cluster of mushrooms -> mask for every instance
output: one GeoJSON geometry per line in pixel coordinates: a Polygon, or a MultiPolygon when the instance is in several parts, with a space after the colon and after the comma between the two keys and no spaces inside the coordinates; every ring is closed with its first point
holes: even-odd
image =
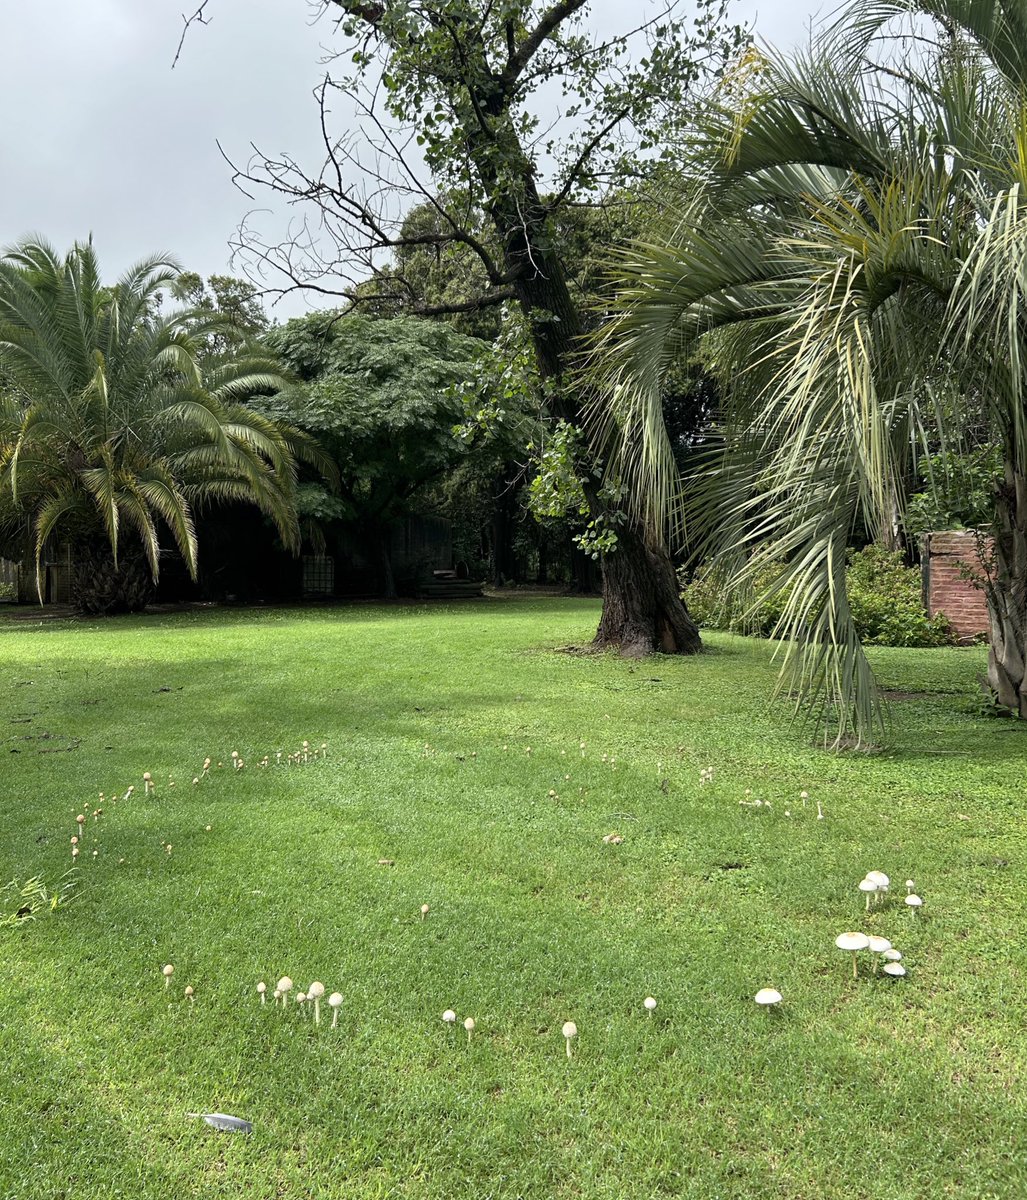
{"type": "MultiPolygon", "coordinates": [[[[876,976],[879,967],[883,974],[893,978],[900,978],[906,975],[906,970],[902,963],[902,954],[887,938],[858,931],[847,931],[839,935],[835,940],[836,947],[853,955],[853,979],[858,976],[858,953],[866,949],[875,956],[873,972],[876,976]]],[[[889,877],[881,871],[870,871],[858,885],[859,890],[866,896],[866,911],[883,904],[890,887],[889,877]]],[[[903,901],[914,918],[924,901],[914,892],[915,882],[909,878],[906,882],[907,894],[903,901]]]]}
{"type": "MultiPolygon", "coordinates": [[[[326,990],[324,984],[319,981],[313,981],[305,991],[297,991],[293,1002],[301,1012],[305,1010],[305,1006],[313,1004],[314,1024],[320,1024],[320,1004],[326,990]]],[[[283,1010],[288,1007],[289,994],[294,988],[293,980],[286,975],[279,979],[272,992],[273,1003],[282,1005],[283,1010]]],[[[343,1002],[343,998],[340,992],[332,992],[327,997],[327,1004],[332,1010],[333,1016],[331,1028],[335,1028],[338,1023],[339,1010],[343,1002]]],[[[260,997],[261,1004],[266,1004],[267,985],[262,981],[257,984],[256,989],[260,997]]]]}

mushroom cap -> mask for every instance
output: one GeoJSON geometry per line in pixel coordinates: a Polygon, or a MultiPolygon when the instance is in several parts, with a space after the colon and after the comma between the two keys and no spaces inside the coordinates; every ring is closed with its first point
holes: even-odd
{"type": "Polygon", "coordinates": [[[276,988],[273,992],[273,999],[277,1001],[277,1000],[281,998],[282,994],[280,990],[276,988]]]}
{"type": "Polygon", "coordinates": [[[911,879],[907,879],[906,884],[907,888],[911,890],[915,887],[915,882],[911,879]]]}
{"type": "Polygon", "coordinates": [[[334,992],[329,995],[327,1003],[331,1008],[339,1008],[343,1002],[343,998],[341,994],[337,992],[334,992]]]}
{"type": "Polygon", "coordinates": [[[79,814],[76,818],[76,823],[85,823],[85,818],[84,814],[79,814]]]}
{"type": "Polygon", "coordinates": [[[570,1039],[576,1036],[578,1032],[576,1024],[570,1021],[566,1021],[562,1027],[562,1034],[566,1039],[570,1039]]]}
{"type": "Polygon", "coordinates": [[[782,1001],[782,996],[777,990],[770,988],[763,988],[756,993],[754,1000],[757,1005],[766,1006],[774,1005],[782,1001]]]}
{"type": "Polygon", "coordinates": [[[169,963],[162,968],[162,974],[166,977],[170,977],[174,972],[174,966],[169,963]]]}
{"type": "Polygon", "coordinates": [[[898,962],[891,961],[884,964],[882,971],[886,974],[893,977],[903,977],[906,973],[905,968],[898,962]]]}
{"type": "Polygon", "coordinates": [[[194,988],[190,985],[184,989],[184,993],[188,998],[194,994],[194,988]]]}
{"type": "Polygon", "coordinates": [[[443,1012],[442,1017],[443,1023],[452,1024],[456,1022],[456,1015],[454,1011],[450,1009],[448,1009],[443,1012]]]}
{"type": "Polygon", "coordinates": [[[277,988],[280,992],[286,992],[292,989],[293,985],[293,981],[288,976],[282,978],[278,981],[277,988]]]}
{"type": "Polygon", "coordinates": [[[866,949],[869,944],[869,937],[861,932],[853,931],[841,933],[835,940],[835,944],[839,948],[846,951],[855,951],[866,949]]]}
{"type": "Polygon", "coordinates": [[[894,948],[889,948],[883,952],[883,958],[890,962],[897,962],[901,960],[902,956],[901,952],[894,948]]]}
{"type": "Polygon", "coordinates": [[[152,778],[151,773],[147,771],[148,772],[144,772],[143,777],[144,781],[150,781],[152,778]]]}
{"type": "Polygon", "coordinates": [[[656,1009],[657,1005],[656,999],[650,996],[645,998],[644,1002],[644,1006],[647,1010],[652,1011],[656,1009]]]}
{"type": "Polygon", "coordinates": [[[879,884],[868,877],[865,877],[858,885],[859,891],[866,893],[876,893],[879,889],[879,884]]]}
{"type": "Polygon", "coordinates": [[[905,898],[905,902],[908,906],[915,907],[922,906],[923,902],[921,898],[914,894],[910,894],[905,898]]]}
{"type": "Polygon", "coordinates": [[[473,1017],[469,1017],[464,1020],[463,1025],[465,1029],[470,1032],[475,1028],[475,1021],[473,1017]]]}
{"type": "Polygon", "coordinates": [[[880,887],[887,888],[890,883],[889,877],[881,871],[871,871],[867,873],[866,878],[874,882],[880,887]]]}
{"type": "Polygon", "coordinates": [[[307,993],[309,997],[318,999],[324,995],[325,989],[324,984],[318,981],[314,981],[309,986],[307,993]]]}
{"type": "Polygon", "coordinates": [[[868,940],[869,943],[868,948],[874,953],[883,953],[891,949],[891,943],[889,939],[879,936],[873,935],[869,935],[868,940]]]}
{"type": "Polygon", "coordinates": [[[424,903],[426,904],[422,904],[421,909],[422,914],[427,914],[430,910],[429,904],[424,903]]]}
{"type": "Polygon", "coordinates": [[[267,988],[265,982],[257,982],[256,989],[258,993],[262,994],[266,992],[267,988]]]}

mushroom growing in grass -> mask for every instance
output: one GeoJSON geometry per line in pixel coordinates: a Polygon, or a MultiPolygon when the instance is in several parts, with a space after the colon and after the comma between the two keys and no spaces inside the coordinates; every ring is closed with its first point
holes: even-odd
{"type": "Polygon", "coordinates": [[[422,905],[420,910],[421,914],[421,920],[424,921],[429,913],[430,909],[429,905],[426,903],[422,905]]]}
{"type": "Polygon", "coordinates": [[[841,934],[836,938],[835,943],[838,948],[848,952],[852,952],[853,958],[853,977],[857,978],[858,971],[856,952],[867,948],[869,944],[869,938],[861,932],[849,931],[841,934]]]}
{"type": "Polygon", "coordinates": [[[657,1000],[650,996],[645,998],[643,1004],[651,1018],[657,1007],[657,1000]]]}
{"type": "Polygon", "coordinates": [[[266,1004],[266,992],[267,988],[265,983],[262,981],[257,984],[256,989],[260,997],[260,1001],[262,1005],[266,1004]]]}
{"type": "Polygon", "coordinates": [[[277,1006],[282,997],[281,991],[276,987],[273,992],[273,1000],[277,1006]]]}
{"type": "Polygon", "coordinates": [[[910,893],[905,899],[905,903],[909,908],[912,916],[916,916],[916,910],[923,905],[922,899],[917,895],[910,893]]]}
{"type": "Polygon", "coordinates": [[[762,988],[755,994],[754,1001],[758,1006],[771,1008],[782,1002],[782,996],[777,990],[770,988],[762,988]]]}
{"type": "Polygon", "coordinates": [[[164,978],[165,990],[169,989],[171,978],[174,972],[174,966],[169,963],[162,968],[162,974],[164,978]]]}
{"type": "Polygon", "coordinates": [[[467,1033],[468,1044],[470,1044],[476,1024],[473,1017],[467,1017],[463,1023],[463,1025],[467,1033]]]}
{"type": "Polygon", "coordinates": [[[878,892],[878,884],[866,876],[858,885],[859,890],[865,894],[866,898],[865,911],[869,911],[872,897],[878,892]]]}
{"type": "Polygon", "coordinates": [[[293,981],[288,977],[283,977],[278,981],[277,990],[282,996],[283,1007],[287,1007],[288,999],[288,992],[293,988],[293,981]]]}
{"type": "Polygon", "coordinates": [[[79,838],[84,837],[84,824],[86,819],[84,814],[80,814],[76,816],[76,822],[78,826],[78,834],[79,838]]]}
{"type": "Polygon", "coordinates": [[[891,947],[883,952],[882,958],[887,962],[898,962],[902,960],[902,953],[893,947],[891,947]]]}
{"type": "Polygon", "coordinates": [[[456,1022],[456,1016],[455,1011],[451,1009],[448,1009],[443,1012],[441,1020],[449,1026],[454,1026],[456,1022]]]}
{"type": "Polygon", "coordinates": [[[337,992],[333,992],[328,997],[327,1002],[333,1013],[331,1028],[336,1028],[339,1014],[339,1010],[343,1002],[343,998],[341,994],[337,992]]]}
{"type": "Polygon", "coordinates": [[[318,981],[313,981],[308,990],[308,996],[313,999],[314,1005],[314,1016],[315,1024],[319,1024],[320,1018],[320,999],[324,996],[325,990],[324,984],[318,981]]]}
{"type": "Polygon", "coordinates": [[[152,782],[152,777],[150,772],[144,772],[143,776],[144,786],[144,794],[149,794],[153,787],[152,782]]]}
{"type": "Polygon", "coordinates": [[[906,880],[907,893],[912,893],[915,889],[915,883],[911,878],[906,880]]]}
{"type": "Polygon", "coordinates": [[[572,1040],[576,1037],[578,1032],[576,1024],[570,1021],[566,1021],[562,1027],[562,1033],[565,1039],[567,1058],[572,1058],[572,1050],[571,1046],[572,1040]]]}
{"type": "Polygon", "coordinates": [[[185,997],[189,1000],[190,1004],[194,1003],[194,990],[192,986],[188,985],[184,990],[185,997]]]}
{"type": "Polygon", "coordinates": [[[906,972],[905,968],[899,962],[894,961],[890,962],[886,962],[882,968],[883,973],[891,977],[896,978],[905,976],[906,972]]]}
{"type": "MultiPolygon", "coordinates": [[[[885,955],[892,947],[890,940],[881,936],[871,935],[868,938],[868,948],[874,955],[885,955]]],[[[878,960],[875,958],[874,967],[874,973],[877,974],[878,964],[878,960]]]]}

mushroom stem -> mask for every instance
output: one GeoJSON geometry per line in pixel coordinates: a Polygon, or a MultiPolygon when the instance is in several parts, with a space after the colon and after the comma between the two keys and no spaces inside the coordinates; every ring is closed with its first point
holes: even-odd
{"type": "Polygon", "coordinates": [[[853,951],[853,979],[858,978],[858,965],[857,952],[853,951]]]}
{"type": "Polygon", "coordinates": [[[566,1052],[568,1059],[572,1059],[571,1039],[566,1037],[565,1041],[566,1045],[566,1052]]]}

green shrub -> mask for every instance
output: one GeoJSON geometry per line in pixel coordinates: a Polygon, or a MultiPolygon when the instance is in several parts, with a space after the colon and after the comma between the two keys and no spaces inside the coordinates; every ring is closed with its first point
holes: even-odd
{"type": "Polygon", "coordinates": [[[861,638],[866,644],[906,647],[940,646],[953,643],[954,638],[944,616],[928,617],[923,607],[920,570],[905,567],[901,553],[887,551],[875,546],[868,546],[864,550],[851,553],[846,575],[849,600],[855,622],[861,638]]]}
{"type": "MultiPolygon", "coordinates": [[[[849,602],[857,630],[864,644],[909,647],[926,647],[950,644],[955,640],[944,616],[928,617],[922,605],[920,571],[905,566],[901,554],[872,546],[850,553],[846,577],[849,602]]],[[[786,603],[787,591],[772,592],[781,568],[772,567],[756,578],[750,596],[726,586],[723,574],[712,568],[701,569],[681,593],[693,617],[702,626],[761,637],[770,637],[786,603]]]]}

